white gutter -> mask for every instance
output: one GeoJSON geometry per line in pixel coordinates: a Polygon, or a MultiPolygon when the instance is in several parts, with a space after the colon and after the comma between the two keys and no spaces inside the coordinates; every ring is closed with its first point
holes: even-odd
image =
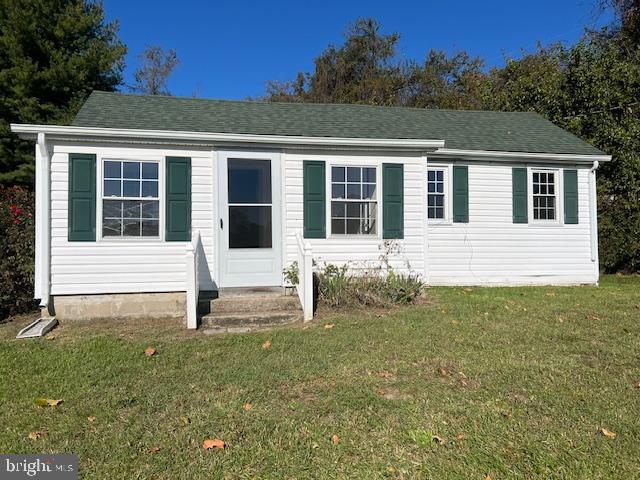
{"type": "Polygon", "coordinates": [[[111,138],[193,141],[215,143],[231,143],[273,145],[297,145],[320,146],[397,148],[406,149],[427,150],[444,147],[445,140],[358,138],[269,135],[240,134],[151,130],[104,128],[45,125],[11,124],[12,132],[19,134],[21,138],[33,138],[41,132],[55,138],[76,137],[111,138]]]}
{"type": "Polygon", "coordinates": [[[593,161],[605,162],[610,161],[612,157],[609,155],[593,155],[571,154],[538,153],[520,152],[489,151],[481,150],[469,150],[440,148],[429,155],[433,157],[451,158],[462,157],[466,159],[487,160],[519,161],[566,162],[595,162],[593,161]]]}
{"type": "Polygon", "coordinates": [[[41,299],[40,307],[48,307],[50,295],[50,272],[51,268],[50,257],[50,186],[50,153],[47,146],[45,133],[39,132],[37,135],[37,152],[36,177],[36,240],[37,244],[36,249],[36,274],[40,273],[35,293],[36,297],[41,299]]]}
{"type": "Polygon", "coordinates": [[[590,237],[591,257],[591,261],[595,262],[596,274],[599,272],[598,258],[598,240],[597,217],[597,201],[596,178],[596,171],[599,166],[599,161],[594,161],[592,167],[589,172],[589,204],[590,226],[590,237]]]}

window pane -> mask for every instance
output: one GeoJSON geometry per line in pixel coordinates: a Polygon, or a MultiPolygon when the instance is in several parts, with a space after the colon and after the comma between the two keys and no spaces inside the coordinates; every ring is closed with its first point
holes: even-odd
{"type": "Polygon", "coordinates": [[[140,179],[140,169],[141,165],[140,162],[123,162],[123,178],[134,179],[140,179]]]}
{"type": "Polygon", "coordinates": [[[361,203],[350,202],[352,203],[347,203],[346,208],[346,217],[351,218],[360,218],[361,205],[361,203]]]}
{"type": "Polygon", "coordinates": [[[159,201],[146,201],[142,203],[142,219],[159,219],[159,201]]]}
{"type": "Polygon", "coordinates": [[[332,233],[333,234],[345,234],[346,230],[345,221],[341,219],[333,219],[331,223],[332,233]]]}
{"type": "Polygon", "coordinates": [[[118,238],[121,234],[121,219],[107,219],[103,221],[103,234],[102,232],[103,237],[107,237],[118,236],[118,238]]]}
{"type": "Polygon", "coordinates": [[[158,163],[153,163],[146,162],[142,164],[142,179],[158,179],[158,163]]]}
{"type": "Polygon", "coordinates": [[[346,234],[356,234],[360,233],[360,220],[348,219],[346,222],[346,234]]]}
{"type": "Polygon", "coordinates": [[[443,176],[444,172],[441,170],[437,170],[436,173],[436,177],[437,181],[442,182],[443,180],[443,176]]]}
{"type": "Polygon", "coordinates": [[[436,189],[438,193],[444,193],[444,183],[440,182],[436,184],[436,189]]]}
{"type": "Polygon", "coordinates": [[[145,197],[158,197],[158,182],[156,181],[143,181],[142,184],[142,196],[145,197]]]}
{"type": "Polygon", "coordinates": [[[139,219],[123,219],[123,236],[140,236],[141,222],[139,219]]]}
{"type": "Polygon", "coordinates": [[[229,203],[247,203],[270,204],[272,199],[271,184],[271,161],[269,160],[228,159],[228,199],[229,203]]]}
{"type": "Polygon", "coordinates": [[[333,184],[332,187],[332,198],[335,199],[344,199],[345,197],[345,186],[340,184],[333,184]]]}
{"type": "Polygon", "coordinates": [[[431,182],[428,182],[428,192],[431,193],[435,192],[436,191],[436,187],[435,183],[431,182]]]}
{"type": "Polygon", "coordinates": [[[134,218],[138,219],[141,218],[141,201],[123,201],[123,218],[128,219],[134,218]]]}
{"type": "Polygon", "coordinates": [[[120,185],[121,187],[121,182],[118,180],[104,180],[104,196],[121,196],[120,185]]]}
{"type": "Polygon", "coordinates": [[[361,180],[361,168],[357,167],[348,167],[347,170],[347,181],[350,182],[360,182],[361,180]]]}
{"type": "Polygon", "coordinates": [[[272,248],[272,227],[271,206],[229,206],[229,248],[272,248]]]}
{"type": "Polygon", "coordinates": [[[539,173],[535,172],[533,174],[533,182],[539,183],[538,182],[540,181],[539,177],[539,173]]]}
{"type": "Polygon", "coordinates": [[[444,203],[444,197],[441,195],[439,195],[435,197],[435,205],[439,207],[442,207],[444,203]]]}
{"type": "Polygon", "coordinates": [[[104,178],[121,178],[121,162],[105,161],[104,164],[104,178]]]}
{"type": "Polygon", "coordinates": [[[374,168],[364,168],[363,171],[363,182],[375,183],[376,181],[376,169],[374,168]]]}
{"type": "Polygon", "coordinates": [[[159,220],[142,220],[142,236],[151,236],[155,237],[159,236],[159,220]]]}
{"type": "Polygon", "coordinates": [[[361,199],[361,185],[359,184],[347,184],[347,198],[350,199],[361,199]]]}
{"type": "Polygon", "coordinates": [[[122,217],[122,202],[118,200],[104,200],[103,203],[103,218],[118,218],[118,219],[122,217]]]}
{"type": "Polygon", "coordinates": [[[343,167],[332,167],[332,181],[335,182],[345,182],[345,168],[343,167]]]}
{"type": "Polygon", "coordinates": [[[140,197],[140,181],[136,181],[124,180],[123,183],[123,191],[122,196],[127,197],[140,197]]]}
{"type": "Polygon", "coordinates": [[[428,181],[431,182],[435,181],[435,171],[431,170],[429,170],[428,173],[428,181]]]}
{"type": "Polygon", "coordinates": [[[428,207],[435,206],[435,195],[428,195],[428,207]]]}
{"type": "Polygon", "coordinates": [[[550,220],[554,220],[555,218],[555,210],[553,209],[549,209],[547,212],[548,219],[550,220]]]}
{"type": "Polygon", "coordinates": [[[332,202],[331,205],[331,212],[332,217],[344,217],[345,215],[345,202],[332,202]]]}
{"type": "Polygon", "coordinates": [[[362,188],[363,188],[363,198],[366,199],[371,199],[375,198],[375,185],[373,184],[364,184],[362,188]]]}

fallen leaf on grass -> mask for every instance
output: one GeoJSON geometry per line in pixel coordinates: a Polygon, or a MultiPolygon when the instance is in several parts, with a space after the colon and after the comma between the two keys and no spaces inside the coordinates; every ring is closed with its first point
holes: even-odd
{"type": "Polygon", "coordinates": [[[465,435],[462,433],[458,433],[455,438],[457,441],[461,441],[465,439],[465,435]]]}
{"type": "Polygon", "coordinates": [[[467,293],[473,292],[473,289],[471,288],[467,288],[469,287],[463,289],[463,291],[467,293]]]}
{"type": "Polygon", "coordinates": [[[457,320],[453,320],[452,319],[451,324],[456,326],[459,325],[459,321],[457,320]]]}
{"type": "Polygon", "coordinates": [[[145,356],[150,357],[156,354],[156,349],[150,346],[144,350],[144,352],[145,356]]]}
{"type": "Polygon", "coordinates": [[[606,437],[612,439],[616,438],[617,434],[605,428],[601,428],[600,431],[601,434],[606,437]]]}
{"type": "Polygon", "coordinates": [[[633,388],[640,389],[640,380],[639,380],[635,382],[634,382],[633,386],[635,387],[633,388]]]}
{"type": "Polygon", "coordinates": [[[225,447],[225,442],[220,439],[205,439],[203,443],[203,448],[206,450],[214,448],[219,449],[224,449],[225,447]]]}
{"type": "Polygon", "coordinates": [[[54,335],[49,335],[44,338],[47,340],[55,340],[56,338],[56,336],[54,335]]]}
{"type": "Polygon", "coordinates": [[[484,480],[492,480],[492,477],[488,474],[487,474],[484,480]]]}
{"type": "Polygon", "coordinates": [[[325,324],[324,327],[326,329],[331,329],[335,327],[335,324],[325,324]]]}
{"type": "Polygon", "coordinates": [[[253,405],[250,403],[245,403],[243,407],[245,411],[248,411],[252,409],[253,405]]]}
{"type": "Polygon", "coordinates": [[[547,291],[546,296],[552,297],[556,295],[555,292],[548,292],[547,291]]]}
{"type": "Polygon", "coordinates": [[[271,348],[272,344],[271,341],[267,340],[262,345],[262,347],[263,349],[267,349],[271,348]]]}
{"type": "Polygon", "coordinates": [[[62,403],[62,399],[37,398],[34,401],[35,404],[41,407],[46,407],[48,406],[53,407],[57,406],[62,403]]]}
{"type": "Polygon", "coordinates": [[[43,432],[39,431],[31,431],[33,432],[29,432],[28,437],[29,439],[34,440],[34,441],[38,439],[42,436],[43,432]]]}
{"type": "Polygon", "coordinates": [[[334,445],[338,445],[340,441],[340,439],[338,435],[334,434],[331,438],[331,440],[334,445]]]}
{"type": "Polygon", "coordinates": [[[161,449],[161,447],[159,446],[155,446],[148,449],[148,453],[154,454],[160,451],[161,449]]]}
{"type": "Polygon", "coordinates": [[[93,422],[97,419],[96,418],[95,416],[89,416],[88,415],[87,420],[92,423],[93,422]]]}
{"type": "Polygon", "coordinates": [[[187,416],[180,416],[180,419],[182,423],[186,425],[190,423],[191,421],[189,417],[187,416]]]}
{"type": "Polygon", "coordinates": [[[377,375],[382,378],[389,378],[393,377],[393,374],[387,371],[383,370],[379,372],[378,371],[377,375]]]}

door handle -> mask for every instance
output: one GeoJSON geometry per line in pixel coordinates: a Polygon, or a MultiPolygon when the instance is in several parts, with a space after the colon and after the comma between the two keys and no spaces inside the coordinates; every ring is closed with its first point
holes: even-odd
{"type": "Polygon", "coordinates": [[[220,218],[220,228],[223,229],[223,220],[224,219],[220,218]]]}

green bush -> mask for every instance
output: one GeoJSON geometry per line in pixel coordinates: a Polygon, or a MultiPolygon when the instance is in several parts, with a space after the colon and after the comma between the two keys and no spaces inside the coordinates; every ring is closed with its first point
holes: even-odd
{"type": "Polygon", "coordinates": [[[319,285],[318,289],[319,301],[330,307],[334,308],[364,306],[387,307],[394,305],[401,305],[413,303],[422,294],[425,285],[416,274],[398,274],[392,270],[385,272],[379,269],[364,272],[360,275],[349,274],[348,265],[344,265],[340,267],[327,263],[317,274],[319,285]]]}
{"type": "Polygon", "coordinates": [[[33,193],[20,187],[0,187],[0,321],[14,314],[27,312],[35,309],[36,304],[33,298],[34,256],[34,201],[35,197],[33,193]]]}

